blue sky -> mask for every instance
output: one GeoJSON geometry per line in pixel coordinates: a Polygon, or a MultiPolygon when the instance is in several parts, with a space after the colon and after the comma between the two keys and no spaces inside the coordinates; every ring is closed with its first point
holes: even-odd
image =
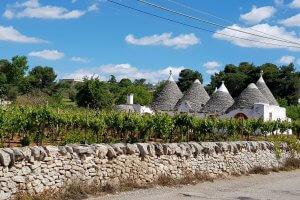
{"type": "MultiPolygon", "coordinates": [[[[119,79],[126,77],[133,79],[138,78],[145,78],[151,82],[167,78],[169,69],[172,69],[175,76],[184,68],[196,69],[203,74],[205,83],[209,82],[211,74],[223,69],[226,64],[238,64],[245,61],[258,65],[268,62],[274,63],[279,65],[294,62],[298,71],[300,67],[300,48],[286,48],[229,38],[224,36],[206,32],[165,21],[124,8],[103,0],[0,0],[0,46],[1,58],[9,59],[16,55],[24,55],[28,56],[30,68],[39,65],[53,67],[60,78],[80,78],[86,75],[90,76],[96,74],[105,81],[112,73],[119,79]]],[[[237,0],[228,0],[224,1],[216,0],[172,0],[186,5],[193,8],[193,10],[175,4],[167,0],[147,0],[151,2],[157,4],[236,29],[266,35],[271,34],[284,39],[300,43],[300,0],[249,0],[245,1],[237,0]],[[200,11],[207,12],[227,20],[226,22],[201,13],[200,11]]],[[[257,37],[209,25],[181,17],[140,3],[134,0],[115,0],[115,1],[149,12],[196,26],[239,37],[288,46],[293,45],[257,37]]]]}

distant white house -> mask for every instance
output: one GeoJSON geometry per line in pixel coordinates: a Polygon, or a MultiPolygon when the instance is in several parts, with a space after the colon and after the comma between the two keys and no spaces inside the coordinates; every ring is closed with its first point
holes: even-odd
{"type": "Polygon", "coordinates": [[[59,79],[60,84],[61,82],[65,82],[73,84],[83,82],[83,80],[81,79],[59,79]]]}
{"type": "Polygon", "coordinates": [[[0,105],[3,106],[9,105],[12,104],[12,101],[8,101],[3,99],[0,99],[0,105]]]}
{"type": "Polygon", "coordinates": [[[144,106],[138,104],[134,104],[134,96],[133,94],[129,94],[127,97],[127,101],[126,104],[117,105],[115,106],[115,110],[118,111],[130,113],[145,114],[154,114],[154,112],[150,107],[144,106]]]}

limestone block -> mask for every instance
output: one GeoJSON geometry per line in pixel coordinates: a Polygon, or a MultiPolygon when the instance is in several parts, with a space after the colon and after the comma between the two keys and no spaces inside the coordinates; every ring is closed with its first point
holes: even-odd
{"type": "Polygon", "coordinates": [[[52,146],[48,145],[50,146],[45,146],[44,148],[46,153],[48,157],[53,157],[57,156],[59,152],[59,148],[56,146],[52,146]]]}
{"type": "Polygon", "coordinates": [[[139,154],[140,153],[138,148],[136,144],[126,144],[126,150],[127,154],[131,155],[137,153],[139,154]]]}
{"type": "Polygon", "coordinates": [[[6,152],[0,149],[0,161],[1,165],[6,167],[10,165],[11,161],[11,156],[6,152]]]}
{"type": "Polygon", "coordinates": [[[115,151],[110,145],[106,145],[108,151],[107,154],[108,158],[112,159],[113,158],[117,157],[117,153],[115,151]]]}
{"type": "Polygon", "coordinates": [[[189,142],[189,144],[193,146],[195,150],[194,154],[197,155],[201,154],[203,150],[203,145],[202,147],[199,143],[195,142],[189,142]]]}
{"type": "Polygon", "coordinates": [[[25,183],[25,177],[23,176],[15,176],[11,178],[13,179],[12,180],[17,183],[25,183]]]}
{"type": "MultiPolygon", "coordinates": [[[[0,200],[6,200],[10,198],[11,194],[12,193],[6,193],[1,191],[0,194],[0,200]]],[[[1,189],[2,189],[2,188],[1,187],[1,189]]]]}

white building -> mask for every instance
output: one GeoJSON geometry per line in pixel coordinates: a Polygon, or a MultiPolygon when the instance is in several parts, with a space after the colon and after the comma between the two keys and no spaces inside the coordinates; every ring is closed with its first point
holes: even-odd
{"type": "Polygon", "coordinates": [[[154,112],[150,107],[144,106],[138,104],[134,104],[134,96],[133,94],[129,94],[127,97],[127,103],[125,104],[117,105],[115,108],[116,111],[120,111],[129,113],[146,114],[154,114],[154,112]]]}
{"type": "Polygon", "coordinates": [[[280,120],[281,121],[290,120],[286,115],[286,109],[279,106],[276,100],[263,79],[263,74],[261,71],[261,76],[256,84],[251,83],[234,101],[223,81],[219,88],[209,97],[200,81],[196,80],[188,91],[183,95],[172,77],[171,73],[169,79],[167,82],[165,87],[158,95],[155,99],[151,107],[156,112],[165,112],[172,115],[176,112],[182,112],[192,114],[198,117],[203,117],[214,116],[222,118],[231,118],[256,119],[261,118],[265,121],[269,120],[274,121],[280,120]]]}

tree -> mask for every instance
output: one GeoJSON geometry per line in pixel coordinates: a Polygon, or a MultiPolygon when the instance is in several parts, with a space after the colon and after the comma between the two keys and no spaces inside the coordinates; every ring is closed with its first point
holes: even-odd
{"type": "MultiPolygon", "coordinates": [[[[152,102],[153,98],[153,93],[148,90],[145,86],[141,85],[132,85],[126,88],[121,88],[121,95],[117,97],[117,104],[122,104],[126,103],[126,98],[128,94],[134,94],[134,103],[137,104],[144,105],[148,105],[152,102]]],[[[117,94],[114,95],[117,96],[117,94]]]]}
{"type": "Polygon", "coordinates": [[[114,103],[114,99],[113,94],[109,91],[109,87],[106,83],[102,82],[97,78],[95,79],[85,79],[83,83],[76,85],[76,87],[78,91],[75,98],[78,105],[82,107],[86,107],[104,109],[110,109],[113,107],[114,103]]]}
{"type": "Polygon", "coordinates": [[[135,79],[134,84],[137,85],[144,85],[146,81],[146,79],[142,78],[140,79],[135,79]]]}
{"type": "Polygon", "coordinates": [[[115,76],[114,75],[110,75],[110,80],[107,82],[112,83],[116,83],[117,81],[115,76]]]}
{"type": "Polygon", "coordinates": [[[279,67],[275,65],[270,63],[266,63],[260,66],[256,66],[252,64],[246,62],[242,62],[238,67],[234,65],[230,64],[225,66],[224,71],[221,71],[217,74],[211,76],[211,83],[205,87],[210,94],[214,91],[215,87],[219,87],[222,81],[224,81],[229,91],[234,98],[238,96],[250,83],[256,83],[260,76],[260,71],[263,70],[264,74],[263,76],[266,83],[272,92],[274,96],[278,99],[286,98],[289,104],[296,104],[299,97],[300,99],[300,72],[297,72],[293,64],[287,66],[283,66],[279,67]]]}
{"type": "Polygon", "coordinates": [[[24,79],[24,76],[28,67],[27,62],[27,58],[24,56],[18,57],[20,56],[14,56],[11,61],[5,60],[0,60],[0,85],[1,83],[0,90],[0,96],[3,98],[8,98],[12,100],[15,99],[18,94],[19,87],[21,86],[24,79]]]}
{"type": "Polygon", "coordinates": [[[132,83],[130,79],[124,78],[119,82],[119,86],[124,87],[128,87],[132,85],[132,83]]]}
{"type": "Polygon", "coordinates": [[[28,69],[27,60],[28,59],[24,56],[18,57],[20,56],[16,56],[14,57],[13,57],[11,62],[7,60],[0,60],[0,73],[5,75],[7,80],[7,83],[16,86],[18,86],[24,77],[25,74],[28,69]]]}
{"type": "Polygon", "coordinates": [[[47,88],[51,85],[52,85],[55,80],[57,76],[54,71],[53,68],[49,67],[36,66],[29,72],[29,76],[33,79],[31,80],[30,80],[33,87],[42,89],[47,88]]]}
{"type": "Polygon", "coordinates": [[[177,81],[178,86],[181,90],[183,92],[187,91],[193,82],[197,79],[199,79],[200,82],[203,82],[202,74],[197,71],[194,71],[190,69],[185,69],[180,72],[178,82],[177,81]]]}

